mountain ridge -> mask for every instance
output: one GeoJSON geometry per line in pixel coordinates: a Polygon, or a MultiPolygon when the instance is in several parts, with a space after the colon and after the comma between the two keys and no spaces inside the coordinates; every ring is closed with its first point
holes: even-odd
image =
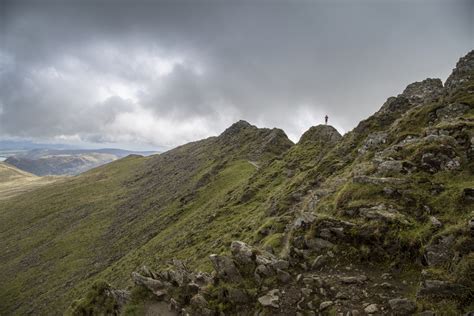
{"type": "Polygon", "coordinates": [[[244,121],[235,123],[220,135],[184,145],[156,156],[124,158],[87,172],[64,183],[41,188],[28,194],[28,200],[18,197],[0,203],[1,247],[6,250],[0,263],[5,274],[0,277],[0,287],[11,291],[0,291],[0,313],[37,313],[60,314],[71,304],[67,312],[75,315],[98,314],[146,314],[149,308],[164,300],[176,314],[181,312],[199,315],[225,313],[288,315],[319,313],[326,314],[347,313],[351,315],[381,313],[406,314],[432,311],[455,314],[472,310],[473,277],[474,265],[471,228],[473,191],[473,66],[474,52],[460,59],[446,88],[435,78],[409,85],[400,95],[388,99],[376,113],[342,136],[331,126],[312,127],[294,145],[280,129],[259,129],[244,121]],[[34,241],[24,236],[36,236],[34,241]]]}

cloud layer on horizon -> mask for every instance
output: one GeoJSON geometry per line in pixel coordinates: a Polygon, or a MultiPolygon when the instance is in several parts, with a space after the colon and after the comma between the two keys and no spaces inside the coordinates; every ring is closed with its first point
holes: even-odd
{"type": "Polygon", "coordinates": [[[61,1],[7,1],[0,4],[0,125],[0,137],[15,137],[77,143],[112,143],[144,147],[171,147],[190,141],[217,134],[240,118],[259,126],[283,128],[295,142],[306,129],[322,122],[325,114],[329,115],[331,123],[342,132],[350,130],[361,120],[377,110],[388,96],[399,94],[407,84],[429,77],[447,77],[458,58],[472,48],[474,3],[469,1],[432,1],[398,2],[361,1],[356,5],[349,1],[323,2],[285,2],[243,1],[238,4],[209,1],[184,1],[170,2],[97,0],[83,2],[61,1]]]}

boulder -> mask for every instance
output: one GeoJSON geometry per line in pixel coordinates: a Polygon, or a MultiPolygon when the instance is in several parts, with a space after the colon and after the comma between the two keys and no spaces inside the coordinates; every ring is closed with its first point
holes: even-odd
{"type": "Polygon", "coordinates": [[[235,282],[239,282],[242,278],[233,260],[229,257],[213,254],[209,256],[209,257],[213,265],[215,272],[216,270],[217,277],[227,281],[235,282]]]}
{"type": "Polygon", "coordinates": [[[389,300],[389,304],[392,311],[394,313],[397,315],[406,315],[413,314],[416,310],[416,304],[412,301],[408,299],[404,298],[397,298],[389,300]]]}
{"type": "Polygon", "coordinates": [[[405,224],[408,224],[406,217],[394,208],[391,205],[380,204],[369,208],[359,208],[359,215],[369,220],[373,220],[380,221],[387,223],[397,222],[405,224]]]}
{"type": "Polygon", "coordinates": [[[195,276],[194,278],[194,282],[201,288],[202,288],[213,282],[211,275],[210,275],[207,273],[202,272],[198,272],[195,276]]]}
{"type": "Polygon", "coordinates": [[[244,289],[236,288],[231,288],[229,289],[228,290],[228,298],[230,302],[235,303],[245,303],[249,302],[250,299],[247,293],[244,289]]]}
{"type": "Polygon", "coordinates": [[[325,301],[320,304],[319,309],[321,311],[323,311],[329,307],[335,304],[334,303],[333,301],[325,301]]]}
{"type": "Polygon", "coordinates": [[[190,303],[194,308],[199,308],[197,309],[203,308],[207,308],[209,304],[208,303],[204,296],[200,294],[196,294],[191,298],[190,303]]]}
{"type": "Polygon", "coordinates": [[[258,298],[258,302],[264,307],[268,307],[279,308],[279,296],[280,292],[279,289],[274,289],[270,291],[265,295],[258,298]]]}
{"type": "Polygon", "coordinates": [[[324,239],[320,238],[310,238],[312,239],[307,239],[305,242],[307,247],[312,250],[318,251],[322,251],[321,250],[334,247],[334,244],[324,239]]]}
{"type": "Polygon", "coordinates": [[[262,265],[257,266],[256,271],[255,269],[255,274],[259,276],[260,277],[268,277],[274,275],[274,274],[273,270],[269,268],[265,265],[262,264],[262,265]]]}
{"type": "Polygon", "coordinates": [[[315,258],[316,259],[312,262],[311,267],[313,269],[317,269],[324,265],[327,261],[328,259],[326,255],[320,255],[315,258]]]}
{"type": "Polygon", "coordinates": [[[447,236],[443,236],[437,239],[433,240],[433,242],[428,245],[425,249],[424,257],[426,262],[430,266],[441,266],[451,261],[454,255],[453,249],[452,247],[455,241],[454,235],[449,235],[447,236]]]}
{"type": "Polygon", "coordinates": [[[433,226],[437,228],[441,228],[443,226],[441,222],[434,216],[430,216],[429,219],[432,225],[433,226]]]}
{"type": "Polygon", "coordinates": [[[244,243],[240,241],[233,241],[231,244],[231,252],[235,261],[240,264],[244,265],[247,264],[251,264],[255,258],[255,256],[253,252],[251,247],[244,243]]]}
{"type": "Polygon", "coordinates": [[[172,267],[171,269],[167,271],[167,280],[181,287],[190,282],[192,278],[192,274],[184,262],[180,260],[173,260],[172,263],[172,267]]]}
{"type": "Polygon", "coordinates": [[[359,284],[364,282],[368,280],[367,276],[363,275],[358,275],[360,276],[355,276],[341,277],[340,279],[342,283],[347,284],[359,284]]]}
{"type": "Polygon", "coordinates": [[[420,283],[419,289],[416,295],[420,297],[428,296],[442,298],[458,297],[459,298],[465,295],[466,288],[459,284],[446,281],[436,280],[425,280],[420,283]]]}
{"type": "Polygon", "coordinates": [[[291,280],[291,276],[288,272],[278,269],[277,270],[277,278],[283,283],[287,283],[291,280]]]}
{"type": "Polygon", "coordinates": [[[285,260],[279,259],[277,259],[273,261],[272,260],[271,267],[276,270],[278,269],[285,270],[289,268],[289,262],[285,260]]]}
{"type": "Polygon", "coordinates": [[[345,221],[330,217],[319,217],[315,226],[316,236],[321,238],[332,242],[336,242],[340,241],[346,237],[346,232],[350,229],[356,225],[350,222],[345,221]]]}
{"type": "Polygon", "coordinates": [[[461,164],[461,159],[454,155],[454,150],[452,155],[448,155],[444,153],[437,153],[429,152],[422,155],[421,160],[421,168],[431,173],[435,173],[439,171],[448,170],[448,171],[452,170],[456,170],[460,168],[461,164]]]}
{"type": "Polygon", "coordinates": [[[392,160],[387,160],[378,164],[377,169],[377,173],[380,175],[386,175],[402,173],[404,171],[403,162],[404,161],[392,160]]]}
{"type": "Polygon", "coordinates": [[[147,277],[145,277],[136,272],[132,272],[132,280],[133,280],[135,284],[143,286],[149,290],[153,293],[158,297],[163,297],[166,293],[165,285],[163,282],[147,277]]]}
{"type": "Polygon", "coordinates": [[[305,213],[303,212],[295,219],[293,223],[293,227],[297,229],[297,228],[306,227],[310,225],[316,218],[313,214],[309,213],[305,213]]]}
{"type": "Polygon", "coordinates": [[[303,288],[302,287],[301,292],[303,295],[303,296],[308,297],[313,293],[313,290],[310,288],[303,288]]]}
{"type": "Polygon", "coordinates": [[[375,132],[377,133],[372,133],[368,135],[361,147],[358,150],[359,153],[362,154],[366,153],[369,150],[373,150],[378,148],[382,145],[386,143],[388,134],[383,132],[375,132]]]}
{"type": "Polygon", "coordinates": [[[367,305],[364,309],[364,311],[368,314],[374,314],[378,312],[379,310],[379,308],[377,304],[371,304],[367,305]]]}
{"type": "Polygon", "coordinates": [[[129,301],[131,294],[129,291],[125,290],[114,289],[110,289],[109,295],[111,295],[114,299],[117,304],[121,307],[123,306],[129,301]]]}

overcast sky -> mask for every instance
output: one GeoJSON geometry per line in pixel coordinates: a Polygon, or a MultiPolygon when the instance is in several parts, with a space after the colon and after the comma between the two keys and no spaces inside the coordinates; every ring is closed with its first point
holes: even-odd
{"type": "Polygon", "coordinates": [[[407,84],[429,77],[447,78],[458,59],[474,47],[474,1],[263,1],[115,1],[111,0],[61,1],[0,1],[0,138],[21,138],[52,142],[102,146],[111,145],[136,149],[167,148],[220,133],[233,122],[244,119],[260,127],[281,127],[294,142],[311,126],[322,123],[325,114],[329,115],[331,123],[342,133],[349,131],[361,120],[378,110],[387,97],[400,93],[407,84]]]}

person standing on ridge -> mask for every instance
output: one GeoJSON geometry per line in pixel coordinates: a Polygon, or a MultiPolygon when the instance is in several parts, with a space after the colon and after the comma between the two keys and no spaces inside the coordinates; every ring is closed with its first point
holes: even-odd
{"type": "Polygon", "coordinates": [[[325,123],[327,126],[328,120],[328,115],[326,115],[325,118],[325,123]]]}

